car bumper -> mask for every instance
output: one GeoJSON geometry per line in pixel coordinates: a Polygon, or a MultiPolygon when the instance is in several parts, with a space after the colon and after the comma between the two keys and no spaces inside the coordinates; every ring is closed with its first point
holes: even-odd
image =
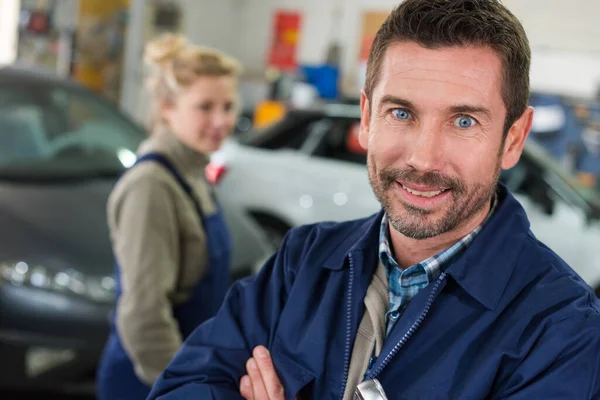
{"type": "Polygon", "coordinates": [[[0,351],[3,361],[0,371],[0,387],[21,388],[65,388],[86,382],[92,379],[109,330],[109,316],[113,306],[106,304],[99,304],[79,298],[43,291],[33,288],[4,285],[0,285],[0,351]]]}

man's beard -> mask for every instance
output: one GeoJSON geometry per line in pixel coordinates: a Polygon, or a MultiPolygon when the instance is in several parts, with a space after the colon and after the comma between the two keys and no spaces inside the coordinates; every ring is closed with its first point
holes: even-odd
{"type": "Polygon", "coordinates": [[[389,221],[393,228],[405,236],[413,239],[420,240],[431,238],[453,230],[470,220],[490,202],[497,185],[501,170],[499,157],[493,176],[489,181],[476,183],[469,186],[459,179],[434,172],[421,173],[411,168],[404,169],[386,168],[378,171],[371,154],[368,160],[369,177],[373,190],[387,215],[389,221]],[[398,184],[397,182],[413,183],[430,187],[437,187],[451,190],[451,202],[446,206],[444,215],[436,220],[428,221],[428,216],[432,214],[430,210],[419,208],[391,196],[393,187],[398,184]],[[403,208],[393,208],[400,200],[403,208]]]}

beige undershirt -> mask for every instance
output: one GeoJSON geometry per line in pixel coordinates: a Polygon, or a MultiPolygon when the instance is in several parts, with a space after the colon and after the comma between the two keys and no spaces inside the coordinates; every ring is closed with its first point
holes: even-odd
{"type": "Polygon", "coordinates": [[[385,340],[386,327],[385,316],[389,308],[388,278],[386,270],[380,260],[379,262],[376,271],[369,286],[364,300],[365,310],[357,332],[350,360],[349,370],[347,383],[344,394],[343,400],[352,400],[356,388],[363,379],[363,377],[368,367],[369,361],[372,356],[373,349],[375,346],[375,357],[379,356],[385,340]]]}

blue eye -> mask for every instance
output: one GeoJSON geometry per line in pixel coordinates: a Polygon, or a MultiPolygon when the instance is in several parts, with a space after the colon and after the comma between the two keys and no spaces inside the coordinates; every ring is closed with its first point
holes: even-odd
{"type": "Polygon", "coordinates": [[[475,121],[473,118],[466,116],[463,116],[456,118],[454,122],[454,125],[460,128],[469,128],[475,125],[475,121]]]}
{"type": "Polygon", "coordinates": [[[407,110],[403,109],[394,109],[392,112],[395,118],[402,120],[405,120],[410,118],[410,114],[407,110]]]}

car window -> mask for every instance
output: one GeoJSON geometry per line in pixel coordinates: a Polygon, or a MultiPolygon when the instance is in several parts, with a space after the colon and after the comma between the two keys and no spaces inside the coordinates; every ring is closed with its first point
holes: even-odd
{"type": "Polygon", "coordinates": [[[559,204],[565,204],[575,209],[585,216],[597,219],[598,209],[598,194],[585,189],[578,182],[576,178],[572,176],[535,141],[530,139],[526,144],[522,155],[516,166],[509,170],[502,172],[501,179],[511,191],[522,195],[538,206],[547,214],[551,215],[559,204]]]}
{"type": "Polygon", "coordinates": [[[265,129],[255,130],[239,135],[236,139],[241,143],[253,147],[258,147],[264,149],[286,149],[299,150],[309,136],[311,130],[314,123],[319,121],[322,117],[314,115],[308,115],[300,117],[290,116],[271,125],[265,129]]]}
{"type": "Polygon", "coordinates": [[[29,172],[36,170],[31,167],[37,164],[45,170],[49,166],[67,165],[63,162],[68,159],[76,162],[78,167],[85,168],[91,163],[124,167],[135,160],[135,150],[145,136],[142,129],[128,120],[123,115],[102,99],[86,91],[66,86],[39,84],[8,83],[4,82],[0,85],[0,169],[16,169],[26,165],[29,172]]]}
{"type": "Polygon", "coordinates": [[[349,162],[357,164],[366,165],[366,151],[360,145],[358,141],[358,135],[360,124],[360,120],[356,119],[334,119],[329,130],[321,142],[319,147],[314,151],[313,156],[320,157],[341,161],[349,162]]]}
{"type": "Polygon", "coordinates": [[[281,148],[296,150],[299,150],[307,140],[313,127],[316,122],[314,121],[303,121],[304,123],[295,126],[288,130],[284,137],[285,139],[281,144],[281,148]]]}

